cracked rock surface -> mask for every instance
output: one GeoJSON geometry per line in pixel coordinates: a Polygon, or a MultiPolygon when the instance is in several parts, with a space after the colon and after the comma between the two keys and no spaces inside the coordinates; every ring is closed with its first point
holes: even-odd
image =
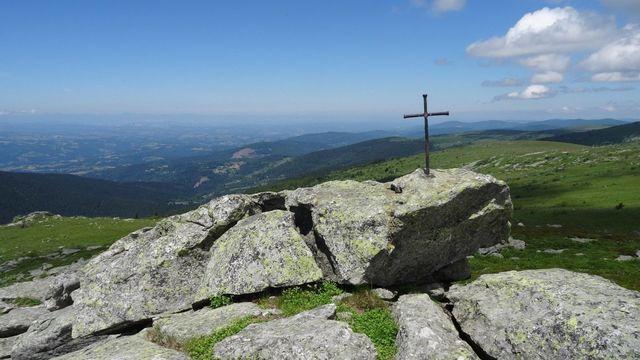
{"type": "Polygon", "coordinates": [[[463,331],[490,357],[501,359],[640,359],[640,293],[625,289],[601,277],[558,269],[542,270],[512,271],[482,276],[466,286],[453,286],[446,295],[453,305],[452,313],[463,331]]]}
{"type": "Polygon", "coordinates": [[[469,345],[460,338],[458,332],[444,309],[433,301],[427,294],[402,295],[392,309],[395,318],[398,325],[398,334],[396,340],[397,351],[396,360],[437,360],[454,359],[458,360],[471,359],[480,359],[469,345]]]}
{"type": "Polygon", "coordinates": [[[310,311],[301,313],[292,317],[251,325],[240,332],[221,341],[214,346],[213,355],[215,359],[292,359],[311,359],[324,360],[337,359],[372,360],[376,358],[376,352],[372,342],[366,335],[354,333],[346,323],[327,319],[334,316],[336,307],[333,303],[310,311]]]}

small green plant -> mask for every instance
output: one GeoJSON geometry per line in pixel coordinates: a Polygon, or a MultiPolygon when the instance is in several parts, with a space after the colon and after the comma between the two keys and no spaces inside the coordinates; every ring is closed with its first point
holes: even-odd
{"type": "Polygon", "coordinates": [[[216,309],[214,308],[218,308],[229,305],[233,303],[233,299],[231,296],[225,295],[221,295],[217,296],[214,296],[210,298],[210,307],[216,309]]]}
{"type": "Polygon", "coordinates": [[[230,325],[215,332],[210,335],[189,340],[183,347],[183,348],[192,360],[209,360],[213,358],[212,351],[215,344],[228,337],[236,334],[251,324],[266,321],[268,318],[256,317],[245,317],[247,318],[239,319],[230,325]]]}
{"type": "Polygon", "coordinates": [[[324,283],[292,288],[284,290],[276,302],[278,308],[282,311],[285,316],[289,316],[327,304],[331,302],[332,297],[341,294],[342,290],[333,282],[324,282],[324,283]]]}
{"type": "Polygon", "coordinates": [[[391,313],[388,309],[376,308],[364,312],[360,314],[355,312],[349,323],[353,331],[358,333],[362,333],[366,335],[370,338],[374,345],[378,354],[377,360],[390,360],[394,358],[396,351],[395,341],[398,329],[391,313]]]}
{"type": "Polygon", "coordinates": [[[15,305],[21,307],[27,307],[36,306],[42,304],[41,300],[31,298],[23,297],[19,297],[8,301],[15,305]]]}

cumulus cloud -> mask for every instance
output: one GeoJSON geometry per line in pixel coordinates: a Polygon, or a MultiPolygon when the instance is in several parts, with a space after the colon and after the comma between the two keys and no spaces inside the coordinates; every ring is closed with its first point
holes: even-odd
{"type": "Polygon", "coordinates": [[[439,13],[462,10],[466,4],[466,0],[435,0],[431,1],[423,0],[410,0],[410,2],[413,7],[424,8],[430,8],[434,11],[439,13]]]}
{"type": "Polygon", "coordinates": [[[509,77],[498,80],[486,80],[481,83],[482,86],[487,87],[515,87],[524,85],[524,81],[520,79],[512,78],[507,78],[509,77]]]}
{"type": "Polygon", "coordinates": [[[494,98],[494,101],[509,100],[532,100],[548,98],[554,97],[556,94],[556,92],[550,88],[544,85],[534,84],[536,85],[530,85],[522,91],[511,92],[506,94],[500,95],[494,98]]]}
{"type": "Polygon", "coordinates": [[[547,71],[562,72],[566,70],[569,66],[571,62],[571,58],[569,56],[560,54],[544,54],[525,58],[519,60],[519,63],[522,65],[537,71],[547,71]]]}
{"type": "Polygon", "coordinates": [[[546,72],[534,74],[531,80],[531,82],[535,84],[552,83],[558,83],[563,81],[565,76],[561,73],[552,71],[548,71],[546,72]]]}
{"type": "Polygon", "coordinates": [[[640,80],[640,26],[634,25],[628,25],[622,31],[621,37],[614,41],[604,46],[599,50],[593,53],[581,63],[582,67],[594,73],[592,76],[592,81],[607,82],[630,81],[636,81],[640,80]]]}
{"type": "Polygon", "coordinates": [[[565,53],[575,51],[596,48],[604,44],[614,36],[616,32],[615,21],[613,17],[603,16],[590,12],[580,12],[571,7],[557,8],[550,8],[546,7],[537,11],[525,14],[514,26],[510,28],[504,36],[496,37],[483,41],[475,42],[467,47],[467,52],[471,55],[481,57],[504,58],[543,54],[565,53]]]}

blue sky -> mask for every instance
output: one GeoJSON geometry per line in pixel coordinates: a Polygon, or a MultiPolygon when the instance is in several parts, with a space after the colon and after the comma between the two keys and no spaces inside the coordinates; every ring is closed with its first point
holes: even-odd
{"type": "Polygon", "coordinates": [[[452,110],[455,120],[511,119],[522,120],[562,117],[640,117],[640,25],[640,3],[636,0],[550,1],[532,0],[439,0],[219,1],[145,1],[22,0],[0,2],[0,114],[29,113],[157,113],[240,114],[278,116],[320,114],[360,119],[370,116],[392,116],[420,109],[420,93],[429,91],[433,110],[452,110]]]}

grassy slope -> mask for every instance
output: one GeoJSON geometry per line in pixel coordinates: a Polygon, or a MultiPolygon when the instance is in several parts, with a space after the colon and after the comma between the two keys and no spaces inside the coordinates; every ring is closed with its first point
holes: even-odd
{"type": "Polygon", "coordinates": [[[0,287],[15,281],[17,276],[39,267],[45,262],[56,266],[70,263],[82,257],[88,258],[105,249],[88,250],[87,247],[108,245],[127,234],[142,227],[154,225],[155,221],[150,219],[122,220],[107,218],[50,218],[25,228],[0,226],[0,264],[9,260],[27,257],[31,258],[20,263],[18,267],[10,271],[6,271],[0,274],[0,287]],[[60,247],[82,249],[77,253],[51,259],[43,258],[43,256],[57,252],[60,247]]]}
{"type": "MultiPolygon", "coordinates": [[[[528,242],[526,251],[505,251],[503,259],[492,257],[475,257],[472,261],[473,275],[518,269],[561,267],[573,270],[601,275],[629,288],[640,290],[640,268],[638,261],[620,262],[613,260],[620,255],[633,255],[640,247],[640,236],[634,232],[640,229],[640,142],[595,148],[571,144],[540,141],[488,141],[432,153],[432,167],[437,168],[458,167],[476,162],[473,168],[477,171],[491,174],[507,182],[510,186],[514,205],[514,224],[521,222],[526,226],[513,226],[513,236],[528,242]],[[599,239],[587,245],[573,242],[569,238],[574,236],[599,239]],[[547,249],[567,249],[563,254],[548,254],[541,251],[547,249]],[[546,225],[559,224],[562,228],[553,228],[546,225]],[[615,210],[620,203],[624,205],[623,209],[615,210]]],[[[344,179],[366,180],[371,179],[386,181],[407,173],[422,165],[422,156],[412,156],[331,173],[321,177],[295,179],[274,184],[273,189],[291,188],[310,185],[327,180],[344,179]]]]}

